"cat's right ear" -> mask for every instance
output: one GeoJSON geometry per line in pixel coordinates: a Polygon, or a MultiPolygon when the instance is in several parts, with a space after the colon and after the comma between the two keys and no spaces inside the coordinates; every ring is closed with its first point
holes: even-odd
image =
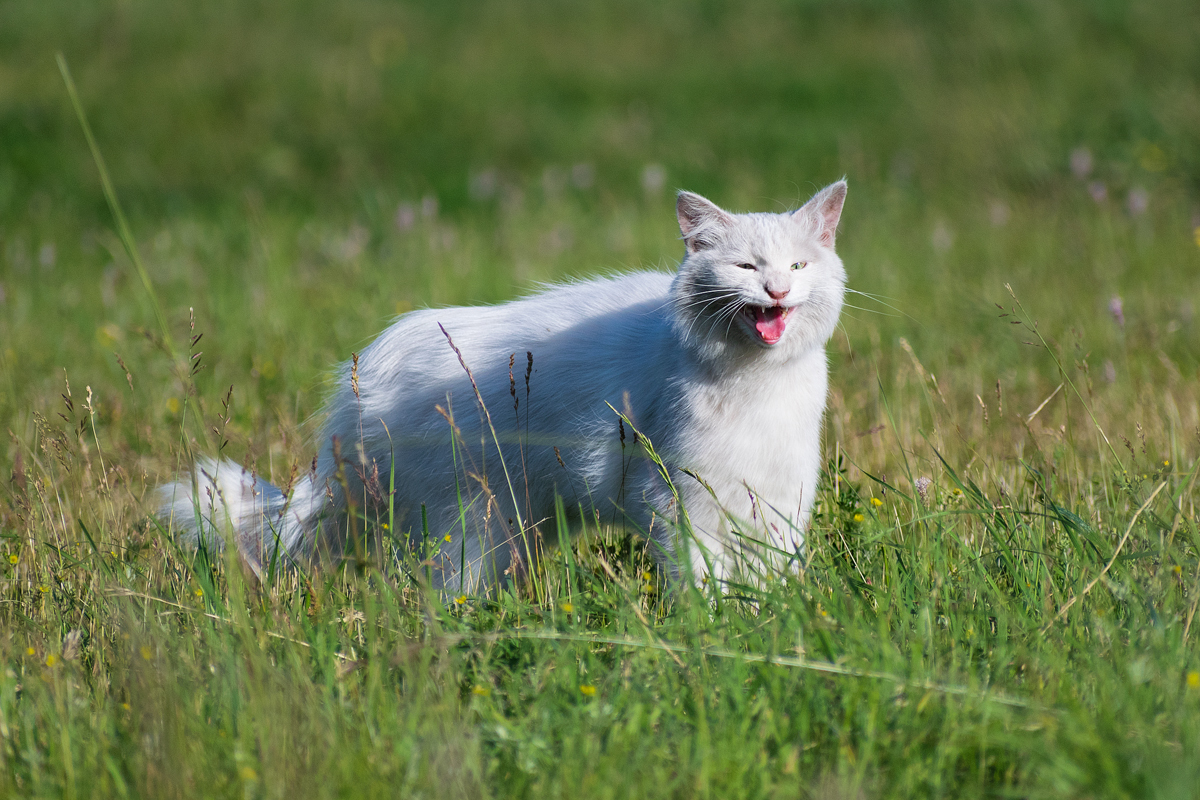
{"type": "Polygon", "coordinates": [[[794,218],[812,220],[820,243],[830,248],[834,248],[836,231],[847,192],[847,184],[844,178],[821,190],[802,207],[793,213],[794,218]]]}
{"type": "Polygon", "coordinates": [[[681,190],[677,199],[677,213],[681,234],[688,252],[693,253],[713,247],[726,229],[733,221],[729,214],[707,199],[697,194],[681,190]]]}

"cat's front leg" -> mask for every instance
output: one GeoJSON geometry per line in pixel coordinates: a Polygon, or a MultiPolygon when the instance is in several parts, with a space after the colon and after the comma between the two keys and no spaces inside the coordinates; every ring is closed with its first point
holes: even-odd
{"type": "Polygon", "coordinates": [[[655,557],[666,569],[672,580],[690,581],[698,585],[714,580],[723,582],[730,577],[732,565],[723,533],[722,511],[706,484],[687,472],[673,468],[668,469],[669,480],[664,480],[659,467],[647,461],[647,490],[645,494],[648,525],[642,529],[649,531],[655,557]]]}

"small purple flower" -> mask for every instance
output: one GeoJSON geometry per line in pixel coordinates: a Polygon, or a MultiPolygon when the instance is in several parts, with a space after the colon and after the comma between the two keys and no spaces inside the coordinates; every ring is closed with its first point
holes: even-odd
{"type": "Polygon", "coordinates": [[[1070,167],[1072,172],[1077,179],[1082,180],[1086,178],[1091,172],[1093,167],[1093,158],[1089,148],[1080,146],[1073,150],[1070,155],[1070,167]]]}
{"type": "Polygon", "coordinates": [[[496,168],[489,168],[470,174],[468,182],[468,189],[471,199],[477,201],[484,201],[492,199],[498,191],[498,176],[496,168]]]}
{"type": "Polygon", "coordinates": [[[930,492],[932,485],[932,479],[922,476],[915,481],[915,487],[921,499],[922,503],[928,506],[930,501],[930,492]]]}
{"type": "Polygon", "coordinates": [[[1093,181],[1088,184],[1088,192],[1094,202],[1101,203],[1107,199],[1107,186],[1101,181],[1093,181]]]}
{"type": "Polygon", "coordinates": [[[1132,216],[1139,216],[1148,209],[1150,198],[1148,191],[1141,187],[1135,187],[1129,191],[1126,201],[1126,206],[1128,213],[1132,216]]]}
{"type": "Polygon", "coordinates": [[[1010,218],[1010,210],[1007,204],[998,200],[993,200],[989,205],[989,218],[993,227],[1002,227],[1006,225],[1010,218]]]}
{"type": "Polygon", "coordinates": [[[653,163],[645,166],[642,171],[641,178],[642,188],[647,195],[656,195],[662,190],[665,184],[667,175],[664,167],[661,164],[653,163]]]}
{"type": "Polygon", "coordinates": [[[1114,363],[1110,360],[1106,360],[1103,367],[1103,372],[1106,383],[1111,384],[1115,383],[1117,378],[1114,363]]]}
{"type": "Polygon", "coordinates": [[[39,250],[38,260],[42,269],[48,271],[53,270],[56,263],[57,255],[55,243],[51,242],[43,244],[39,250]]]}
{"type": "Polygon", "coordinates": [[[394,225],[397,230],[401,232],[406,232],[410,230],[414,227],[416,220],[416,210],[412,204],[408,203],[401,203],[397,208],[394,218],[394,225]]]}
{"type": "Polygon", "coordinates": [[[429,221],[437,217],[438,211],[438,198],[431,194],[423,197],[421,201],[421,217],[429,221]]]}
{"type": "Polygon", "coordinates": [[[934,248],[937,252],[942,253],[946,252],[952,247],[954,240],[954,233],[948,225],[943,221],[939,221],[934,227],[931,237],[931,241],[934,248]]]}
{"type": "Polygon", "coordinates": [[[1110,300],[1108,307],[1109,312],[1117,323],[1122,329],[1125,325],[1125,319],[1123,313],[1123,303],[1120,295],[1114,295],[1110,300]]]}
{"type": "Polygon", "coordinates": [[[586,162],[581,162],[574,165],[571,170],[571,183],[578,189],[587,189],[591,188],[594,182],[595,172],[593,165],[586,162]]]}

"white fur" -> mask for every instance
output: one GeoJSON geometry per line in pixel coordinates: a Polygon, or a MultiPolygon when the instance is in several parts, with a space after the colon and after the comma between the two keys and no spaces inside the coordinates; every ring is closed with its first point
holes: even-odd
{"type": "Polygon", "coordinates": [[[632,525],[649,534],[657,556],[675,572],[724,578],[782,564],[802,547],[820,469],[820,439],[827,388],[825,344],[834,331],[842,303],[846,273],[832,246],[846,186],[840,181],[821,191],[799,211],[779,214],[729,214],[697,195],[680,193],[677,210],[687,253],[676,275],[643,272],[558,286],[502,305],[421,310],[401,316],[360,354],[356,372],[359,396],[353,392],[351,364],[343,364],[327,408],[316,471],[297,480],[290,495],[228,463],[202,462],[191,479],[161,487],[162,514],[194,542],[233,532],[244,557],[259,569],[274,556],[305,557],[322,545],[338,550],[346,538],[346,488],[361,508],[386,517],[386,497],[394,464],[396,529],[420,540],[423,504],[431,537],[442,545],[432,568],[435,584],[448,590],[478,591],[525,563],[528,545],[521,528],[555,534],[555,497],[561,497],[568,514],[632,525]],[[692,525],[683,553],[672,489],[613,409],[621,411],[662,457],[692,525]],[[746,305],[789,307],[785,332],[773,346],[757,333],[746,305]],[[492,423],[481,410],[471,382],[442,327],[470,369],[492,423]],[[526,352],[534,354],[526,396],[526,352]]]}

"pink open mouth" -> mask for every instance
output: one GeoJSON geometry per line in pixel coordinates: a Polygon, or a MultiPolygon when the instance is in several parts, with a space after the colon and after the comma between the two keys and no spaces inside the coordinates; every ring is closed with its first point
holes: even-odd
{"type": "Polygon", "coordinates": [[[771,345],[777,344],[784,334],[791,309],[780,306],[746,306],[741,313],[745,316],[761,340],[765,343],[771,345]]]}

